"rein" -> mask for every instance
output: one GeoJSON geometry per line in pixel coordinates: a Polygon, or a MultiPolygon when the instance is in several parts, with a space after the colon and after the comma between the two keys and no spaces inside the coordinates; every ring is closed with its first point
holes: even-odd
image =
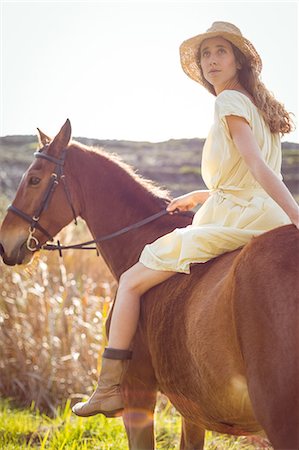
{"type": "MultiPolygon", "coordinates": [[[[161,217],[167,214],[171,214],[166,210],[162,210],[155,214],[144,219],[129,226],[123,228],[117,231],[95,239],[81,243],[77,244],[69,245],[65,246],[61,245],[59,240],[57,240],[57,244],[45,244],[40,248],[50,251],[58,250],[60,256],[62,256],[62,250],[74,249],[77,250],[94,250],[98,251],[97,247],[90,247],[90,245],[105,241],[114,238],[134,229],[136,229],[161,217]]],[[[178,209],[173,212],[178,213],[178,209]]]]}
{"type": "Polygon", "coordinates": [[[164,209],[142,220],[117,231],[95,239],[81,243],[65,246],[61,245],[59,240],[57,240],[57,244],[48,244],[40,245],[39,241],[34,235],[36,229],[40,231],[46,236],[48,241],[53,241],[54,239],[48,231],[39,224],[41,213],[46,210],[56,188],[60,181],[62,182],[65,194],[73,215],[75,225],[77,225],[76,213],[72,203],[70,192],[67,185],[63,171],[67,150],[66,148],[62,152],[62,157],[59,159],[43,153],[43,150],[48,146],[44,146],[40,151],[34,153],[35,157],[44,159],[55,164],[54,172],[51,174],[51,178],[44,194],[40,205],[32,217],[27,214],[13,205],[10,205],[7,209],[17,215],[30,224],[29,229],[29,235],[26,242],[27,248],[28,250],[33,252],[42,249],[50,251],[58,250],[60,256],[62,256],[62,250],[72,249],[87,250],[96,250],[98,255],[98,251],[97,247],[90,247],[90,245],[105,241],[114,238],[134,229],[136,229],[157,219],[165,215],[176,213],[185,214],[177,209],[171,213],[164,209]]]}

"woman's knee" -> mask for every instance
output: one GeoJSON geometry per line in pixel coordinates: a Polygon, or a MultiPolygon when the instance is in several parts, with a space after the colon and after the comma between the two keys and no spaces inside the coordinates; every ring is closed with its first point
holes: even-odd
{"type": "Polygon", "coordinates": [[[119,285],[119,290],[130,292],[137,294],[140,296],[146,292],[147,290],[156,285],[159,284],[175,274],[175,272],[158,271],[147,268],[142,263],[138,262],[122,274],[120,278],[119,285]]]}
{"type": "Polygon", "coordinates": [[[137,293],[141,293],[142,291],[142,278],[139,270],[134,266],[131,267],[121,274],[119,282],[119,287],[118,289],[130,291],[133,291],[137,293]]]}

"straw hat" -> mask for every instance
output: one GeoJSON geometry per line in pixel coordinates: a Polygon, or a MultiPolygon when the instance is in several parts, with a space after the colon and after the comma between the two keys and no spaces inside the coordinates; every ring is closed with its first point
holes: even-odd
{"type": "Polygon", "coordinates": [[[206,39],[216,37],[222,37],[233,44],[246,56],[250,63],[251,67],[255,68],[256,72],[259,74],[262,68],[262,62],[259,55],[250,41],[243,37],[241,31],[234,25],[230,23],[217,21],[213,23],[211,27],[204,33],[193,37],[183,42],[180,47],[180,55],[182,68],[189,77],[202,84],[204,83],[198,64],[198,53],[201,43],[206,39]]]}

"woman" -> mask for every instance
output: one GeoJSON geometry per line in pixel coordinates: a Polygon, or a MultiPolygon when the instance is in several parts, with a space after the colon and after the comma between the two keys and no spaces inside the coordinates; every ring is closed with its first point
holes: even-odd
{"type": "Polygon", "coordinates": [[[140,307],[139,300],[141,295],[152,287],[164,281],[178,272],[189,273],[191,263],[205,262],[221,254],[242,247],[252,238],[273,228],[292,223],[299,229],[299,207],[284,184],[280,173],[281,165],[281,153],[280,134],[291,132],[291,122],[289,114],[279,102],[272,96],[258,78],[263,64],[256,50],[234,25],[224,22],[215,22],[208,31],[183,42],[180,48],[182,66],[187,75],[204,86],[215,96],[215,120],[204,146],[202,161],[202,176],[209,189],[190,192],[173,200],[167,208],[169,212],[191,209],[199,204],[203,205],[195,215],[191,225],[174,231],[145,246],[138,262],[121,276],[111,321],[108,346],[104,353],[101,373],[96,391],[87,402],[80,402],[73,407],[73,412],[81,417],[102,413],[108,417],[115,417],[123,408],[120,392],[120,384],[125,366],[124,361],[131,358],[130,345],[136,330],[140,307]]]}

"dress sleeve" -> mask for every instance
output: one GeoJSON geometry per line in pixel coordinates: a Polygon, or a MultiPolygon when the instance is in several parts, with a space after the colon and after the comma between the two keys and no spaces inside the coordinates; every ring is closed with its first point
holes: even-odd
{"type": "Polygon", "coordinates": [[[231,91],[227,90],[220,93],[217,97],[215,103],[215,118],[219,120],[227,127],[227,125],[225,117],[230,115],[237,116],[244,118],[252,128],[252,120],[250,106],[250,100],[246,98],[246,96],[236,91],[231,91]]]}

